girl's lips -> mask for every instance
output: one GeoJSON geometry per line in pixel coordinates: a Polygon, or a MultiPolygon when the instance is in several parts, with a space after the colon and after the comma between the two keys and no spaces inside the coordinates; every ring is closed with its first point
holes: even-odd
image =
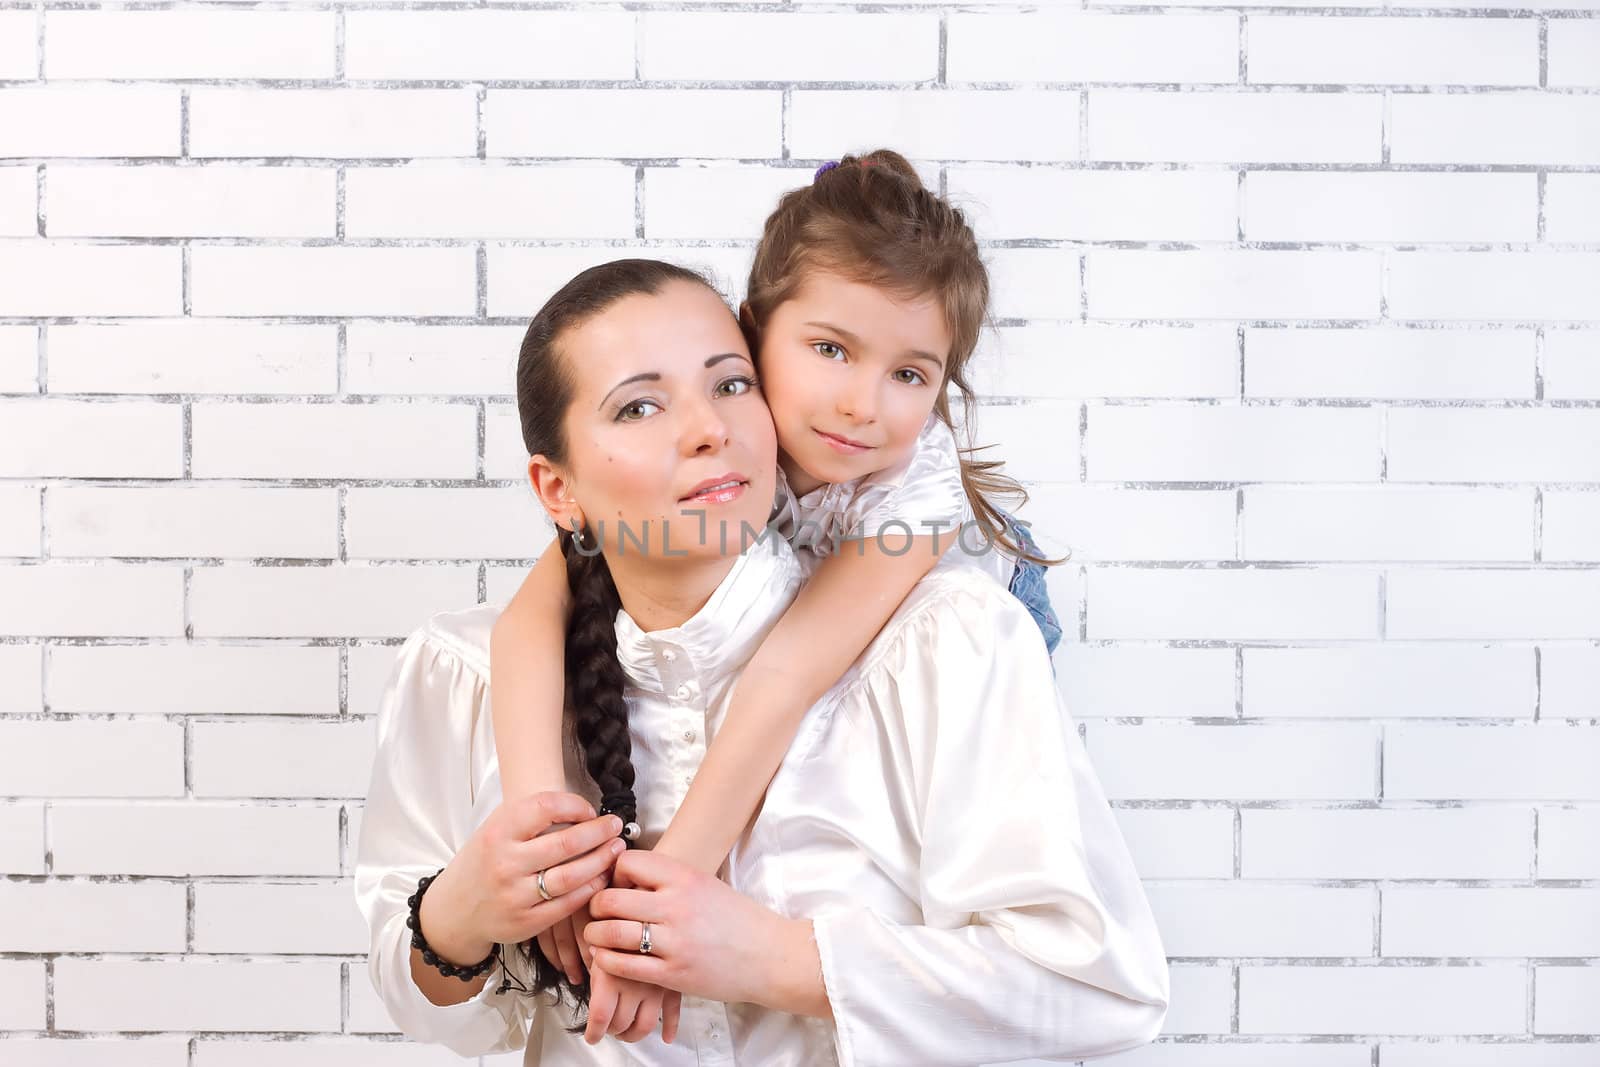
{"type": "Polygon", "coordinates": [[[857,454],[870,450],[871,446],[864,445],[855,443],[831,434],[816,429],[814,432],[833,448],[840,453],[852,455],[857,454]]]}

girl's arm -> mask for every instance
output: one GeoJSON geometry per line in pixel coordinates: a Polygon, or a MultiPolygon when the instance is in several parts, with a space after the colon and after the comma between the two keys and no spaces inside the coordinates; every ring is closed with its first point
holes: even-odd
{"type": "MultiPolygon", "coordinates": [[[[844,542],[837,554],[824,560],[767,636],[736,682],[728,714],[700,767],[682,805],[655,849],[707,873],[715,874],[760,803],[807,710],[845,673],[913,588],[955,540],[954,532],[910,537],[908,550],[893,555],[876,536],[844,542]]],[[[887,548],[895,550],[904,542],[891,537],[887,548]]]]}
{"type": "Polygon", "coordinates": [[[492,691],[491,710],[504,799],[508,800],[535,792],[565,789],[562,732],[564,685],[564,638],[571,600],[565,561],[558,542],[552,540],[493,627],[490,645],[492,691]]]}

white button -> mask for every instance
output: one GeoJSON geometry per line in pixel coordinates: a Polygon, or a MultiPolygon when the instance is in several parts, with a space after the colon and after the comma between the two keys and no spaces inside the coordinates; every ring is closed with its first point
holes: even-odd
{"type": "Polygon", "coordinates": [[[675,695],[680,699],[686,699],[691,695],[692,689],[688,684],[680,684],[675,691],[675,695]]]}
{"type": "Polygon", "coordinates": [[[686,742],[694,742],[696,736],[693,730],[686,730],[683,734],[683,740],[686,742]]]}
{"type": "Polygon", "coordinates": [[[686,786],[691,785],[695,776],[691,774],[686,774],[684,777],[684,782],[686,786]]]}
{"type": "Polygon", "coordinates": [[[662,657],[669,662],[675,660],[676,654],[672,649],[668,648],[662,650],[662,657]]]}

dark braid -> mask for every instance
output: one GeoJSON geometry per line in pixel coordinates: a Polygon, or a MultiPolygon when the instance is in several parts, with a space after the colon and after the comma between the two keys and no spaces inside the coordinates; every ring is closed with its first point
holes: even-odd
{"type": "MultiPolygon", "coordinates": [[[[637,814],[627,706],[623,698],[625,674],[617,658],[615,620],[621,608],[620,598],[603,555],[577,552],[571,534],[564,530],[559,532],[573,602],[566,630],[565,658],[567,714],[590,775],[602,793],[601,810],[619,815],[624,824],[636,821],[637,814]]],[[[586,543],[592,543],[593,532],[586,534],[586,543]]]]}

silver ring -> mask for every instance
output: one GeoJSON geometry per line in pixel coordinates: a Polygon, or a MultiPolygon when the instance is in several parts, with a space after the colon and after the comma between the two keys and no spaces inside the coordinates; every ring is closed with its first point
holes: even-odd
{"type": "Polygon", "coordinates": [[[639,949],[639,954],[650,955],[652,950],[651,928],[648,922],[641,923],[642,931],[639,949]]]}
{"type": "Polygon", "coordinates": [[[550,901],[555,898],[548,891],[545,882],[545,871],[542,870],[537,872],[536,887],[539,894],[544,901],[550,901]]]}

